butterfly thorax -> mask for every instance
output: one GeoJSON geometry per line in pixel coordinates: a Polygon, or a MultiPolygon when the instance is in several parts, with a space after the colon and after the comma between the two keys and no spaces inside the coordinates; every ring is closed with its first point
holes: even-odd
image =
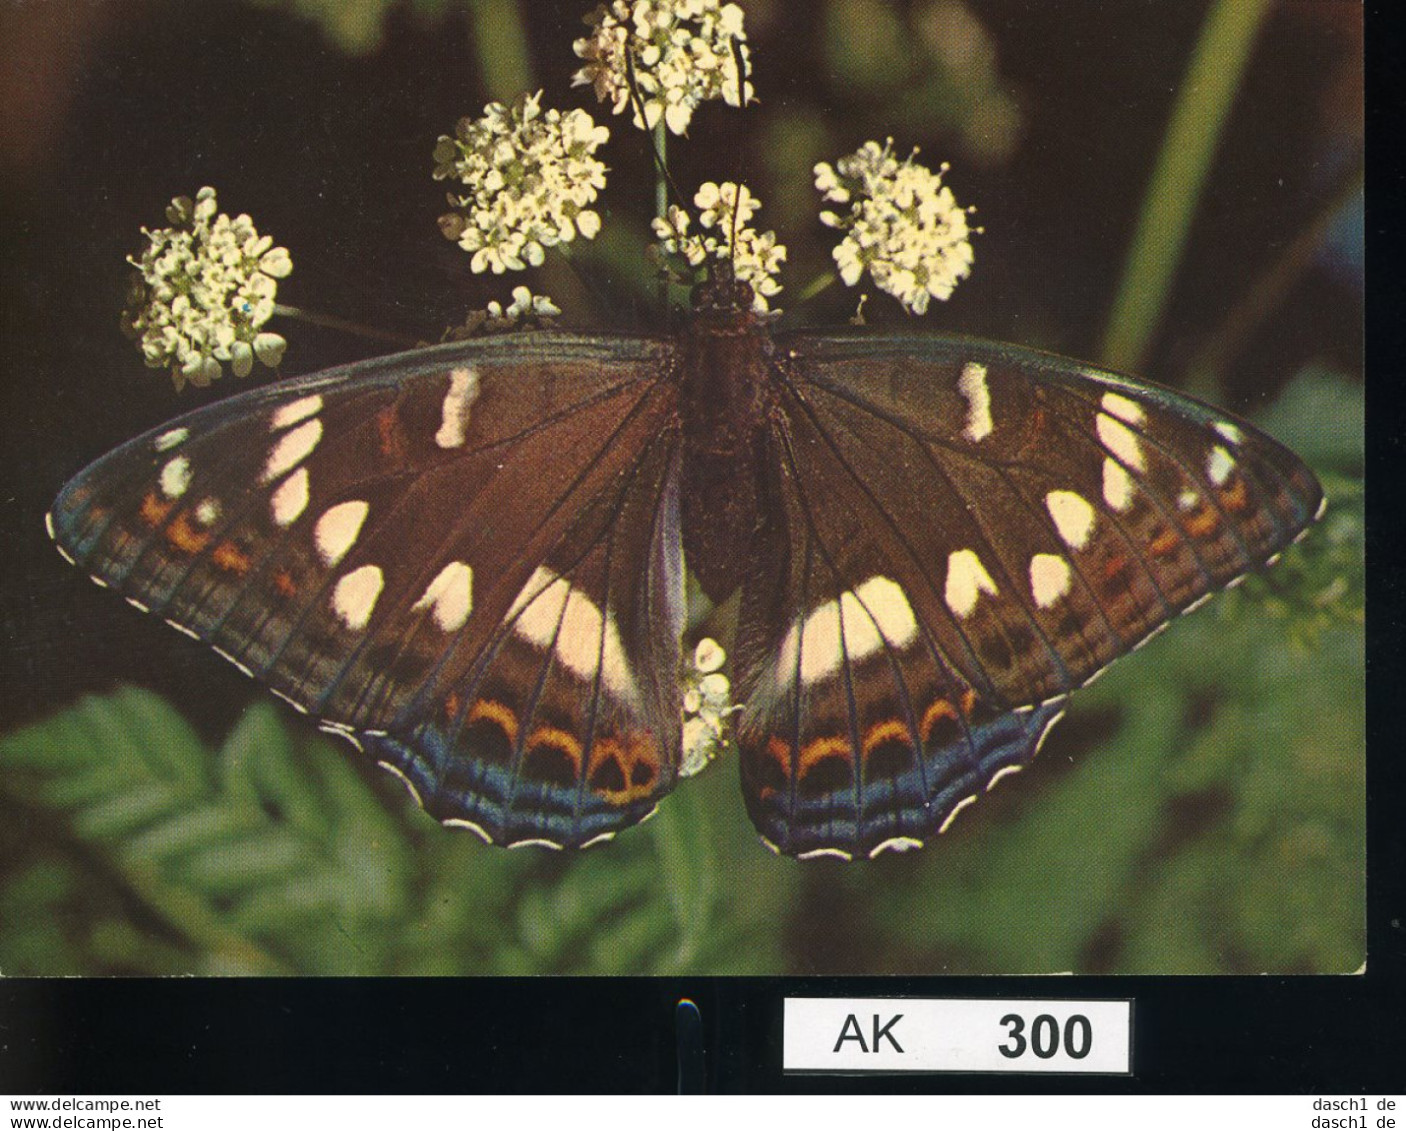
{"type": "Polygon", "coordinates": [[[759,472],[769,417],[777,399],[771,375],[774,346],[764,324],[750,309],[751,291],[747,284],[721,281],[702,285],[696,291],[694,317],[679,342],[680,414],[683,426],[682,511],[683,540],[688,564],[708,597],[721,601],[741,583],[747,548],[759,521],[759,472]]]}

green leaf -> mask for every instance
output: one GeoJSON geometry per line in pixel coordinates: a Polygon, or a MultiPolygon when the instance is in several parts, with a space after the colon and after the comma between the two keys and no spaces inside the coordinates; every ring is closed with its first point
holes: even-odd
{"type": "Polygon", "coordinates": [[[0,740],[0,788],[60,818],[75,842],[88,848],[135,898],[201,957],[191,966],[255,972],[378,970],[386,921],[401,917],[410,865],[403,840],[356,772],[318,739],[302,741],[289,736],[271,705],[259,704],[246,713],[219,756],[207,751],[178,713],[151,693],[125,688],[106,698],[88,698],[66,712],[0,740]],[[319,926],[313,936],[287,931],[293,919],[319,926]]]}

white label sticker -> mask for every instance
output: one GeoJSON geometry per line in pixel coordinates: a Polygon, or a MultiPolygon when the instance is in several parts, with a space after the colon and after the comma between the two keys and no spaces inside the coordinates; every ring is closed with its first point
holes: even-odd
{"type": "Polygon", "coordinates": [[[786,998],[783,1069],[798,1072],[890,1072],[919,1071],[1128,1074],[1131,1069],[1131,1001],[1127,1000],[820,998],[786,998]]]}

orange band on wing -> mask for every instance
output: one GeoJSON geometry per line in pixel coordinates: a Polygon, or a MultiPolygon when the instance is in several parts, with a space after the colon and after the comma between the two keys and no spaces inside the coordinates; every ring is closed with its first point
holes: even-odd
{"type": "MultiPolygon", "coordinates": [[[[486,719],[498,725],[506,735],[510,743],[516,743],[519,728],[516,714],[506,705],[498,701],[481,699],[475,701],[464,722],[465,727],[477,721],[486,719]]],[[[451,701],[453,704],[453,715],[458,713],[458,696],[452,693],[446,700],[446,713],[450,713],[451,701]]],[[[573,759],[579,762],[580,749],[577,743],[573,759]]],[[[570,735],[557,731],[562,735],[574,742],[570,735]]],[[[534,732],[533,736],[534,740],[539,732],[534,732]]]]}

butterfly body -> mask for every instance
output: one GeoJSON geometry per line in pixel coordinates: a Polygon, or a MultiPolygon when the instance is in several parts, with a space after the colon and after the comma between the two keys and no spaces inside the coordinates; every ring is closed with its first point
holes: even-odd
{"type": "Polygon", "coordinates": [[[763,326],[724,285],[708,283],[701,286],[695,315],[681,335],[678,352],[680,433],[683,438],[682,515],[686,558],[703,591],[714,601],[722,601],[741,585],[749,545],[762,523],[767,424],[776,405],[775,346],[763,326]]]}
{"type": "Polygon", "coordinates": [[[1245,423],[1171,392],[1025,349],[946,336],[770,333],[734,283],[705,287],[689,325],[672,337],[524,333],[417,351],[260,389],[199,410],[118,448],[75,478],[57,499],[50,526],[61,550],[103,583],[202,641],[403,778],[430,814],[501,844],[589,845],[646,816],[680,778],[685,568],[715,602],[739,592],[732,674],[747,810],[767,843],[787,855],[864,856],[921,845],[997,779],[1029,762],[1072,691],[1210,593],[1273,559],[1320,511],[1322,491],[1299,459],[1245,423]]]}

